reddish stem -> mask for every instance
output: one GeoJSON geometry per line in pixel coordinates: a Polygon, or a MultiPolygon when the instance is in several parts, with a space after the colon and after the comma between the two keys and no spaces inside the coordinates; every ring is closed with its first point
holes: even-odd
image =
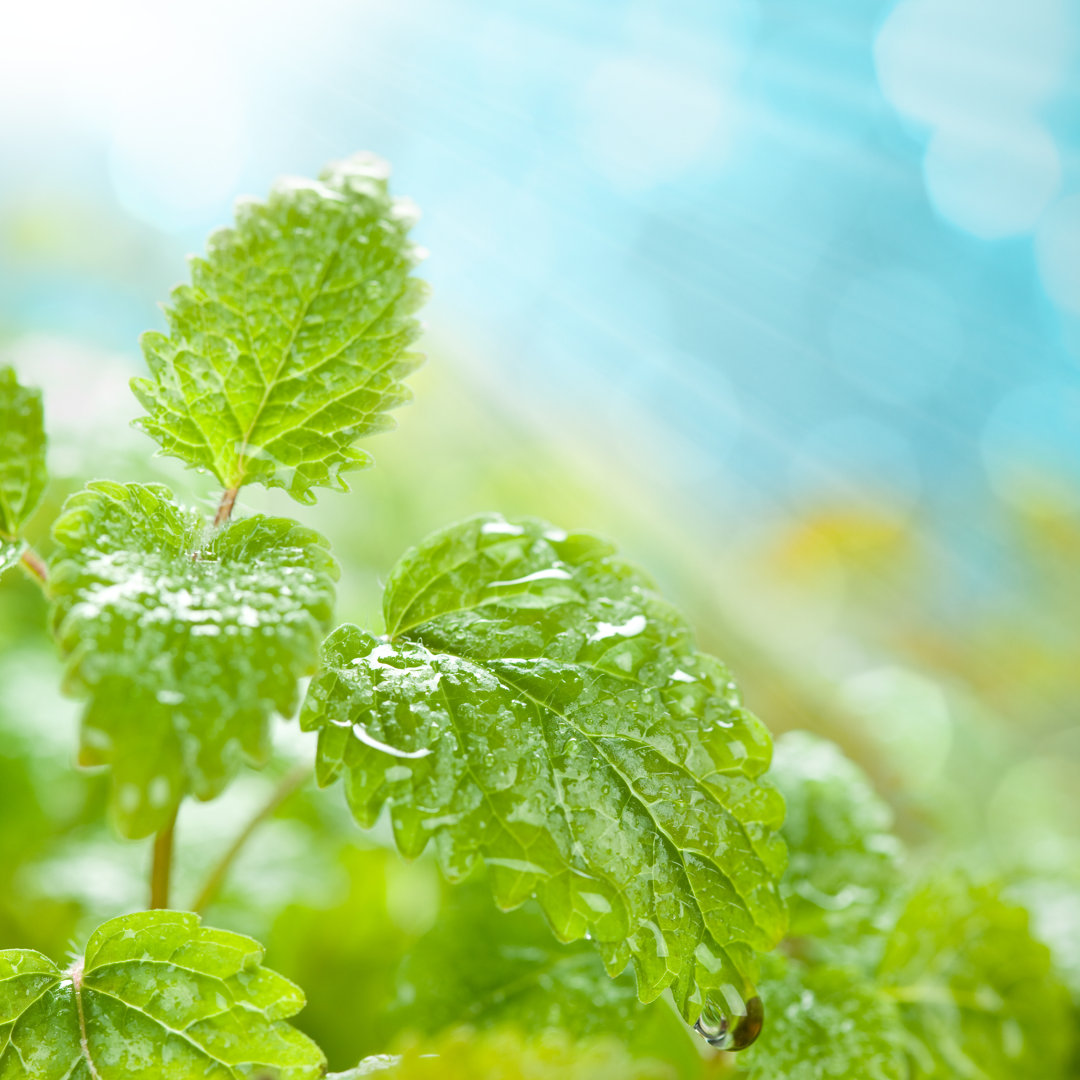
{"type": "Polygon", "coordinates": [[[223,495],[214,520],[214,527],[219,527],[230,520],[239,491],[238,487],[226,489],[223,495]]]}

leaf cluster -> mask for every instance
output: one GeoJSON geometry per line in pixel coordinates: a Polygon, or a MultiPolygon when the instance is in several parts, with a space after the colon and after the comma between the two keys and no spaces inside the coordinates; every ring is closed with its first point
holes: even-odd
{"type": "Polygon", "coordinates": [[[792,936],[765,964],[761,989],[771,1014],[761,1040],[739,1060],[752,1079],[866,1076],[881,1080],[1048,1080],[1067,1077],[1073,1021],[1068,993],[1053,967],[1049,949],[1032,936],[1027,911],[1003,899],[999,885],[977,882],[960,870],[934,872],[913,878],[898,840],[888,831],[891,815],[862,773],[831,744],[802,732],[780,738],[772,778],[785,795],[789,815],[783,831],[792,857],[784,888],[792,902],[792,936]]]}

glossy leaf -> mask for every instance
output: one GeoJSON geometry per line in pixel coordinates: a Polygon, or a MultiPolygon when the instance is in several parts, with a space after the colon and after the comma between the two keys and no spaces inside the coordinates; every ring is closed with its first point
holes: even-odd
{"type": "Polygon", "coordinates": [[[660,1062],[633,1060],[615,1040],[590,1040],[577,1043],[559,1032],[537,1037],[511,1029],[480,1033],[462,1029],[410,1048],[396,1058],[381,1056],[361,1062],[357,1069],[335,1075],[327,1080],[351,1080],[372,1076],[387,1080],[676,1080],[671,1067],[660,1062]]]}
{"type": "Polygon", "coordinates": [[[69,500],[53,531],[62,551],[52,576],[55,636],[68,661],[67,689],[89,700],[83,717],[81,761],[89,765],[112,765],[114,815],[123,833],[139,837],[160,828],[185,793],[206,799],[216,796],[243,760],[262,763],[268,754],[268,721],[274,712],[288,716],[296,707],[299,679],[315,670],[319,641],[332,612],[336,568],[319,535],[289,520],[255,515],[210,533],[201,514],[178,506],[165,487],[95,483],[69,500]]]}
{"type": "Polygon", "coordinates": [[[557,943],[535,901],[503,915],[494,907],[487,882],[479,881],[461,885],[443,902],[435,927],[421,938],[403,964],[399,981],[398,1014],[411,1029],[426,1036],[464,1025],[481,1030],[512,1026],[535,1035],[554,1029],[580,1040],[605,1036],[619,1040],[635,1058],[652,1058],[670,1063],[679,1076],[694,1077],[701,1071],[697,1040],[665,1001],[645,1005],[639,1001],[632,972],[609,978],[596,951],[587,942],[557,943]]]}
{"type": "Polygon", "coordinates": [[[787,812],[782,832],[789,850],[789,864],[782,886],[790,908],[790,934],[820,937],[822,946],[835,948],[849,943],[863,934],[889,924],[892,898],[902,883],[900,865],[901,845],[891,831],[893,814],[858,767],[832,743],[806,732],[790,732],[778,738],[769,777],[785,797],[787,812]]]}
{"type": "Polygon", "coordinates": [[[737,1060],[753,1080],[909,1080],[904,1048],[906,1039],[896,1004],[880,993],[878,987],[857,970],[826,966],[811,967],[775,954],[764,962],[760,989],[768,1007],[769,1020],[759,1040],[737,1060]]]}
{"type": "Polygon", "coordinates": [[[196,915],[162,910],[125,916],[104,923],[90,938],[84,955],[63,970],[42,954],[26,950],[0,951],[0,1077],[4,1080],[250,1080],[257,1076],[272,1080],[305,1080],[322,1076],[326,1062],[317,1046],[285,1021],[305,1005],[301,990],[262,964],[263,950],[253,939],[200,926],[196,915]]]}
{"type": "Polygon", "coordinates": [[[372,156],[361,155],[325,169],[318,181],[280,181],[265,202],[250,200],[238,204],[235,226],[212,234],[206,257],[191,260],[192,285],[177,287],[166,310],[170,333],[146,333],[142,344],[152,377],[133,380],[133,389],[149,415],[136,422],[169,454],[212,472],[228,489],[254,482],[284,489],[301,502],[315,502],[314,486],[347,487],[340,474],[372,464],[370,454],[353,446],[357,439],[392,427],[388,412],[409,398],[402,381],[422,359],[408,348],[420,333],[414,314],[425,298],[424,285],[410,275],[419,256],[407,236],[415,215],[406,202],[388,196],[388,165],[372,156]]]}
{"type": "Polygon", "coordinates": [[[39,391],[23,387],[10,367],[0,367],[0,571],[10,562],[12,541],[18,536],[40,501],[46,483],[45,440],[41,395],[39,391]]]}
{"type": "Polygon", "coordinates": [[[903,1021],[911,1033],[911,1077],[944,1080],[1051,1080],[1062,1075],[1072,1037],[1069,995],[1052,970],[1049,950],[1030,935],[1027,911],[1003,902],[993,887],[974,885],[959,874],[929,882],[912,896],[890,936],[879,976],[885,989],[900,1005],[903,1021]]]}
{"type": "Polygon", "coordinates": [[[783,809],[778,793],[756,780],[768,765],[772,745],[764,725],[742,708],[731,676],[721,662],[696,650],[685,620],[658,596],[648,579],[593,536],[565,533],[538,521],[485,516],[439,531],[403,557],[390,576],[383,603],[388,635],[380,639],[353,626],[341,627],[326,643],[324,672],[312,683],[301,719],[306,729],[319,729],[319,771],[322,784],[344,774],[349,803],[360,824],[370,827],[387,803],[400,850],[417,856],[433,838],[445,872],[457,881],[483,858],[499,905],[511,909],[535,895],[562,941],[591,935],[613,977],[632,960],[642,1000],[651,1000],[671,985],[683,1015],[692,1020],[711,994],[723,1012],[742,1012],[755,951],[772,947],[786,922],[777,882],[786,854],[776,833],[783,809]]]}

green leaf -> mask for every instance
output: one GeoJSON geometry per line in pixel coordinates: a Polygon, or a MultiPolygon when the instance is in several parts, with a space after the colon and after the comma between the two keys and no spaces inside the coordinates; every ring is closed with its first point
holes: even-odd
{"type": "Polygon", "coordinates": [[[401,1055],[385,1055],[381,1054],[366,1058],[354,1068],[344,1072],[327,1074],[327,1080],[359,1080],[363,1078],[380,1075],[392,1076],[401,1064],[401,1055]]]}
{"type": "Polygon", "coordinates": [[[819,937],[822,947],[836,949],[890,923],[891,899],[902,883],[900,863],[902,848],[892,831],[892,811],[876,793],[865,774],[832,743],[806,732],[790,732],[778,738],[769,777],[783,794],[788,810],[782,832],[788,848],[790,862],[782,884],[791,915],[791,935],[819,937]]]}
{"type": "Polygon", "coordinates": [[[163,452],[212,472],[228,489],[254,482],[284,489],[301,503],[315,502],[313,486],[348,488],[340,474],[372,464],[370,454],[353,446],[357,439],[392,427],[388,412],[410,397],[402,382],[422,358],[408,349],[420,332],[414,314],[426,296],[424,285],[409,275],[420,257],[407,236],[415,215],[406,202],[388,196],[386,164],[366,154],[330,166],[317,181],[284,180],[275,187],[266,202],[250,200],[238,204],[235,227],[212,234],[206,257],[191,260],[192,285],[177,287],[166,310],[170,333],[146,333],[142,343],[152,378],[133,380],[133,390],[149,415],[135,423],[161,444],[163,452]]]}
{"type": "Polygon", "coordinates": [[[603,1039],[575,1042],[562,1033],[550,1032],[540,1037],[530,1036],[513,1029],[476,1033],[464,1028],[410,1048],[397,1058],[381,1056],[363,1061],[355,1070],[333,1075],[326,1080],[351,1080],[372,1076],[387,1080],[676,1080],[671,1067],[661,1062],[633,1060],[616,1041],[603,1039]]]}
{"type": "Polygon", "coordinates": [[[390,576],[383,603],[388,635],[380,639],[346,624],[327,640],[324,672],[312,683],[301,719],[306,729],[319,731],[318,767],[323,785],[344,772],[348,801],[359,823],[369,828],[387,803],[399,848],[414,857],[433,839],[445,873],[458,881],[482,858],[500,906],[511,909],[535,895],[561,941],[591,936],[612,976],[633,961],[642,1000],[652,1000],[670,985],[683,1015],[693,1019],[709,994],[722,1012],[744,1012],[755,950],[769,949],[783,933],[785,916],[777,882],[786,854],[777,834],[783,807],[778,793],[756,780],[767,767],[772,746],[765,726],[741,707],[734,683],[721,662],[696,650],[687,625],[638,570],[615,558],[609,545],[586,534],[567,534],[541,522],[485,515],[439,531],[403,557],[390,576]]]}
{"type": "Polygon", "coordinates": [[[511,1026],[535,1034],[554,1029],[580,1040],[604,1036],[619,1039],[635,1058],[651,1058],[670,1062],[679,1076],[694,1077],[700,1073],[700,1056],[690,1031],[664,1001],[646,1005],[637,998],[634,976],[628,971],[613,979],[607,976],[596,950],[584,942],[560,945],[535,902],[500,916],[493,904],[487,883],[480,881],[460,885],[442,905],[435,927],[422,937],[404,962],[399,979],[399,1015],[415,1031],[429,1035],[463,1025],[482,1030],[511,1026]]]}
{"type": "Polygon", "coordinates": [[[45,459],[46,441],[44,432],[41,393],[20,385],[11,367],[0,367],[0,571],[10,565],[12,541],[18,536],[40,501],[47,479],[45,459]]]}
{"type": "Polygon", "coordinates": [[[263,950],[256,941],[233,933],[201,927],[197,915],[158,910],[125,916],[106,922],[91,935],[84,955],[64,971],[40,953],[23,950],[0,952],[0,1076],[5,1080],[214,1080],[250,1080],[254,1077],[281,1080],[306,1080],[323,1076],[326,1061],[315,1043],[283,1021],[303,1009],[304,995],[295,985],[262,965],[263,950]]]}
{"type": "Polygon", "coordinates": [[[761,991],[769,1012],[762,1036],[737,1060],[752,1080],[909,1080],[904,1051],[905,1035],[895,1003],[883,996],[873,982],[853,969],[826,966],[810,967],[775,954],[765,960],[761,991]]]}
{"type": "Polygon", "coordinates": [[[217,795],[242,762],[263,763],[269,751],[269,719],[274,712],[288,716],[297,706],[298,680],[316,668],[319,642],[332,613],[336,568],[321,536],[286,519],[253,516],[210,533],[200,513],[179,507],[162,486],[100,482],[71,498],[53,529],[61,550],[52,578],[54,633],[68,662],[66,689],[89,700],[83,718],[81,759],[84,764],[113,766],[113,811],[120,830],[133,837],[160,829],[185,793],[205,800],[217,795]]]}
{"type": "Polygon", "coordinates": [[[20,541],[0,537],[0,574],[18,564],[26,545],[20,541]]]}
{"type": "Polygon", "coordinates": [[[1068,993],[1052,970],[1049,950],[1030,935],[1027,911],[1003,902],[994,887],[974,884],[958,874],[929,882],[912,896],[890,936],[879,973],[883,986],[900,1005],[904,1024],[915,1038],[911,1045],[912,1077],[939,1080],[1049,1080],[1062,1075],[1072,1035],[1068,993]]]}

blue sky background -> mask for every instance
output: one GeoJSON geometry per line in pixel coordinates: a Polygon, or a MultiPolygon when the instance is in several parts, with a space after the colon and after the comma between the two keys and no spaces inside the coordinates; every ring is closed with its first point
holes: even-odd
{"type": "Polygon", "coordinates": [[[366,147],[393,160],[397,187],[420,202],[435,299],[428,313],[434,342],[452,342],[455,361],[534,430],[637,477],[642,490],[676,489],[720,529],[734,515],[763,518],[836,502],[919,522],[943,558],[941,603],[955,607],[1017,584],[999,520],[1001,508],[1036,502],[1076,508],[1080,495],[1080,81],[1076,59],[1080,9],[1066,0],[901,0],[894,2],[727,0],[518,4],[472,0],[314,0],[301,6],[244,1],[173,3],[42,1],[9,14],[0,50],[0,331],[10,343],[41,332],[124,354],[139,365],[135,342],[209,227],[225,222],[238,192],[262,192],[277,174],[316,172],[326,160],[366,147]]]}

